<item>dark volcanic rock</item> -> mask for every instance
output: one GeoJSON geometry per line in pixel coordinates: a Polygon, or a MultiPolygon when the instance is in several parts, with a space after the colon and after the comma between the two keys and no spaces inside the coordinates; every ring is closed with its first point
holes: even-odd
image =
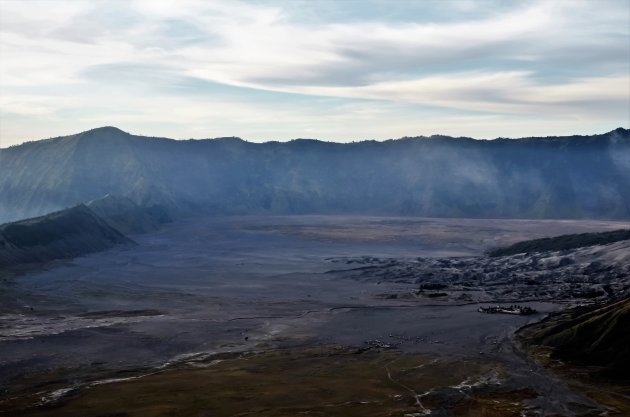
{"type": "MultiPolygon", "coordinates": [[[[606,300],[613,296],[630,293],[630,240],[625,240],[605,245],[599,245],[559,252],[545,252],[498,257],[477,256],[448,259],[441,258],[389,259],[370,258],[368,265],[357,268],[332,270],[328,273],[367,282],[380,282],[384,281],[408,284],[411,293],[429,297],[428,292],[446,293],[451,301],[463,298],[479,302],[502,302],[517,303],[525,301],[583,300],[589,302],[606,300]]],[[[346,264],[355,263],[355,259],[345,259],[346,264]]]]}

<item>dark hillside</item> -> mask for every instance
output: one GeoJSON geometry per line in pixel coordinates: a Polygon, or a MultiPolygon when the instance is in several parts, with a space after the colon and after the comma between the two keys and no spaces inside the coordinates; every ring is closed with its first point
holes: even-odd
{"type": "Polygon", "coordinates": [[[630,131],[621,128],[602,135],[540,138],[480,140],[439,136],[406,138],[381,142],[370,141],[342,144],[303,139],[286,142],[251,143],[235,138],[179,141],[130,135],[112,126],[69,136],[28,143],[0,150],[0,222],[39,215],[102,197],[107,194],[128,197],[140,206],[161,205],[171,213],[240,214],[370,214],[447,217],[524,218],[630,218],[630,131]]]}
{"type": "Polygon", "coordinates": [[[137,233],[144,233],[157,230],[161,224],[170,222],[170,217],[163,207],[156,205],[149,207],[142,207],[138,205],[129,198],[113,196],[109,194],[102,198],[91,201],[85,204],[94,212],[111,226],[124,234],[137,233]]]}
{"type": "Polygon", "coordinates": [[[58,259],[65,259],[110,248],[118,244],[131,243],[133,242],[117,230],[113,228],[84,205],[80,205],[75,207],[36,218],[0,225],[0,267],[7,267],[19,264],[43,262],[58,259]]]}
{"type": "Polygon", "coordinates": [[[602,374],[625,379],[629,379],[630,371],[630,299],[627,298],[610,304],[593,308],[578,308],[557,314],[524,330],[523,334],[527,343],[553,347],[552,357],[576,364],[602,367],[602,374]]]}
{"type": "Polygon", "coordinates": [[[557,251],[597,245],[602,245],[630,239],[630,229],[626,230],[618,230],[606,232],[563,235],[554,237],[537,239],[519,242],[509,246],[492,250],[488,254],[493,257],[515,255],[513,254],[552,251],[557,251]]]}

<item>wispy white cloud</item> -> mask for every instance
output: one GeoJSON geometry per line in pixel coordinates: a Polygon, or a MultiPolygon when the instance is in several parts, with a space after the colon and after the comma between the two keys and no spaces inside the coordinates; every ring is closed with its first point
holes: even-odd
{"type": "Polygon", "coordinates": [[[538,117],[537,129],[547,126],[550,134],[628,125],[630,108],[630,4],[624,1],[533,1],[509,4],[485,1],[453,3],[452,13],[446,19],[443,2],[425,2],[409,6],[409,15],[399,20],[363,9],[383,7],[381,3],[344,2],[345,11],[353,5],[360,19],[340,18],[332,2],[309,3],[309,10],[322,14],[316,19],[305,19],[284,2],[180,1],[133,0],[128,2],[26,1],[0,1],[0,141],[6,142],[30,138],[49,127],[60,135],[89,123],[115,124],[116,119],[151,134],[161,134],[167,120],[177,137],[235,134],[255,138],[286,138],[309,135],[330,139],[381,137],[439,132],[475,136],[489,135],[516,136],[533,134],[531,119],[538,117]]]}
{"type": "MultiPolygon", "coordinates": [[[[565,109],[572,109],[586,117],[593,112],[594,108],[584,105],[590,102],[599,104],[604,103],[618,106],[617,110],[620,114],[627,109],[628,91],[623,86],[630,86],[630,74],[580,78],[550,85],[540,85],[533,80],[530,72],[512,71],[513,72],[463,73],[424,77],[410,80],[377,82],[366,86],[350,87],[310,87],[289,89],[307,94],[320,94],[329,96],[387,100],[420,104],[428,104],[452,108],[498,113],[540,114],[541,108],[558,111],[565,109]]],[[[603,109],[606,113],[611,110],[603,109]]]]}

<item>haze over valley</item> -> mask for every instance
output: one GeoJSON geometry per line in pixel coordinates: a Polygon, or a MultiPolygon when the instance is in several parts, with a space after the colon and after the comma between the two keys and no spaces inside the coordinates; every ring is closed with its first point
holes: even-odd
{"type": "MultiPolygon", "coordinates": [[[[630,295],[629,151],[630,132],[622,128],[597,136],[483,140],[437,137],[337,144],[311,140],[256,144],[233,138],[183,142],[131,135],[110,126],[65,137],[37,141],[1,150],[1,195],[4,219],[14,220],[0,226],[1,305],[0,382],[6,388],[0,400],[0,413],[12,415],[163,415],[164,410],[191,416],[207,411],[226,416],[253,410],[272,416],[327,409],[333,415],[383,415],[388,412],[457,415],[484,409],[487,396],[497,399],[491,408],[498,415],[582,415],[606,410],[629,411],[628,402],[616,398],[624,372],[605,377],[612,397],[592,394],[592,381],[557,375],[535,362],[538,344],[564,345],[541,329],[516,337],[516,329],[574,305],[598,305],[630,295]],[[284,391],[301,372],[331,373],[330,359],[345,371],[330,384],[340,384],[332,396],[317,394],[321,381],[307,378],[299,386],[311,401],[291,401],[284,391]],[[532,315],[479,313],[484,309],[518,304],[534,310],[532,315]],[[229,393],[231,384],[250,385],[254,396],[235,403],[229,393]],[[129,397],[111,404],[121,390],[151,396],[148,403],[129,397]],[[366,378],[356,392],[343,388],[349,378],[366,378]],[[256,383],[260,369],[266,369],[274,382],[256,383]],[[185,395],[171,399],[168,391],[175,384],[185,395]],[[235,369],[248,375],[245,380],[230,382],[235,369]],[[290,362],[278,361],[277,355],[290,355],[290,362]]],[[[625,331],[611,323],[612,345],[623,343],[625,331]]],[[[587,357],[593,364],[609,366],[599,353],[587,357]]],[[[614,366],[627,366],[620,358],[614,366]]]]}
{"type": "Polygon", "coordinates": [[[0,0],[0,417],[630,417],[630,3],[626,0],[421,0],[288,0],[124,0],[0,0]]]}

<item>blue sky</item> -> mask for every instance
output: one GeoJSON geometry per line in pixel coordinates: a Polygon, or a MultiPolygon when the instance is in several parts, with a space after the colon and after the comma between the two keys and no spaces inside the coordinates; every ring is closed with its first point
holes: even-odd
{"type": "Polygon", "coordinates": [[[0,147],[35,139],[67,134],[111,124],[131,133],[179,138],[239,136],[251,141],[284,140],[301,137],[340,141],[438,134],[483,138],[598,133],[630,125],[630,4],[627,0],[453,1],[325,1],[204,1],[190,0],[34,1],[0,0],[0,147]]]}

